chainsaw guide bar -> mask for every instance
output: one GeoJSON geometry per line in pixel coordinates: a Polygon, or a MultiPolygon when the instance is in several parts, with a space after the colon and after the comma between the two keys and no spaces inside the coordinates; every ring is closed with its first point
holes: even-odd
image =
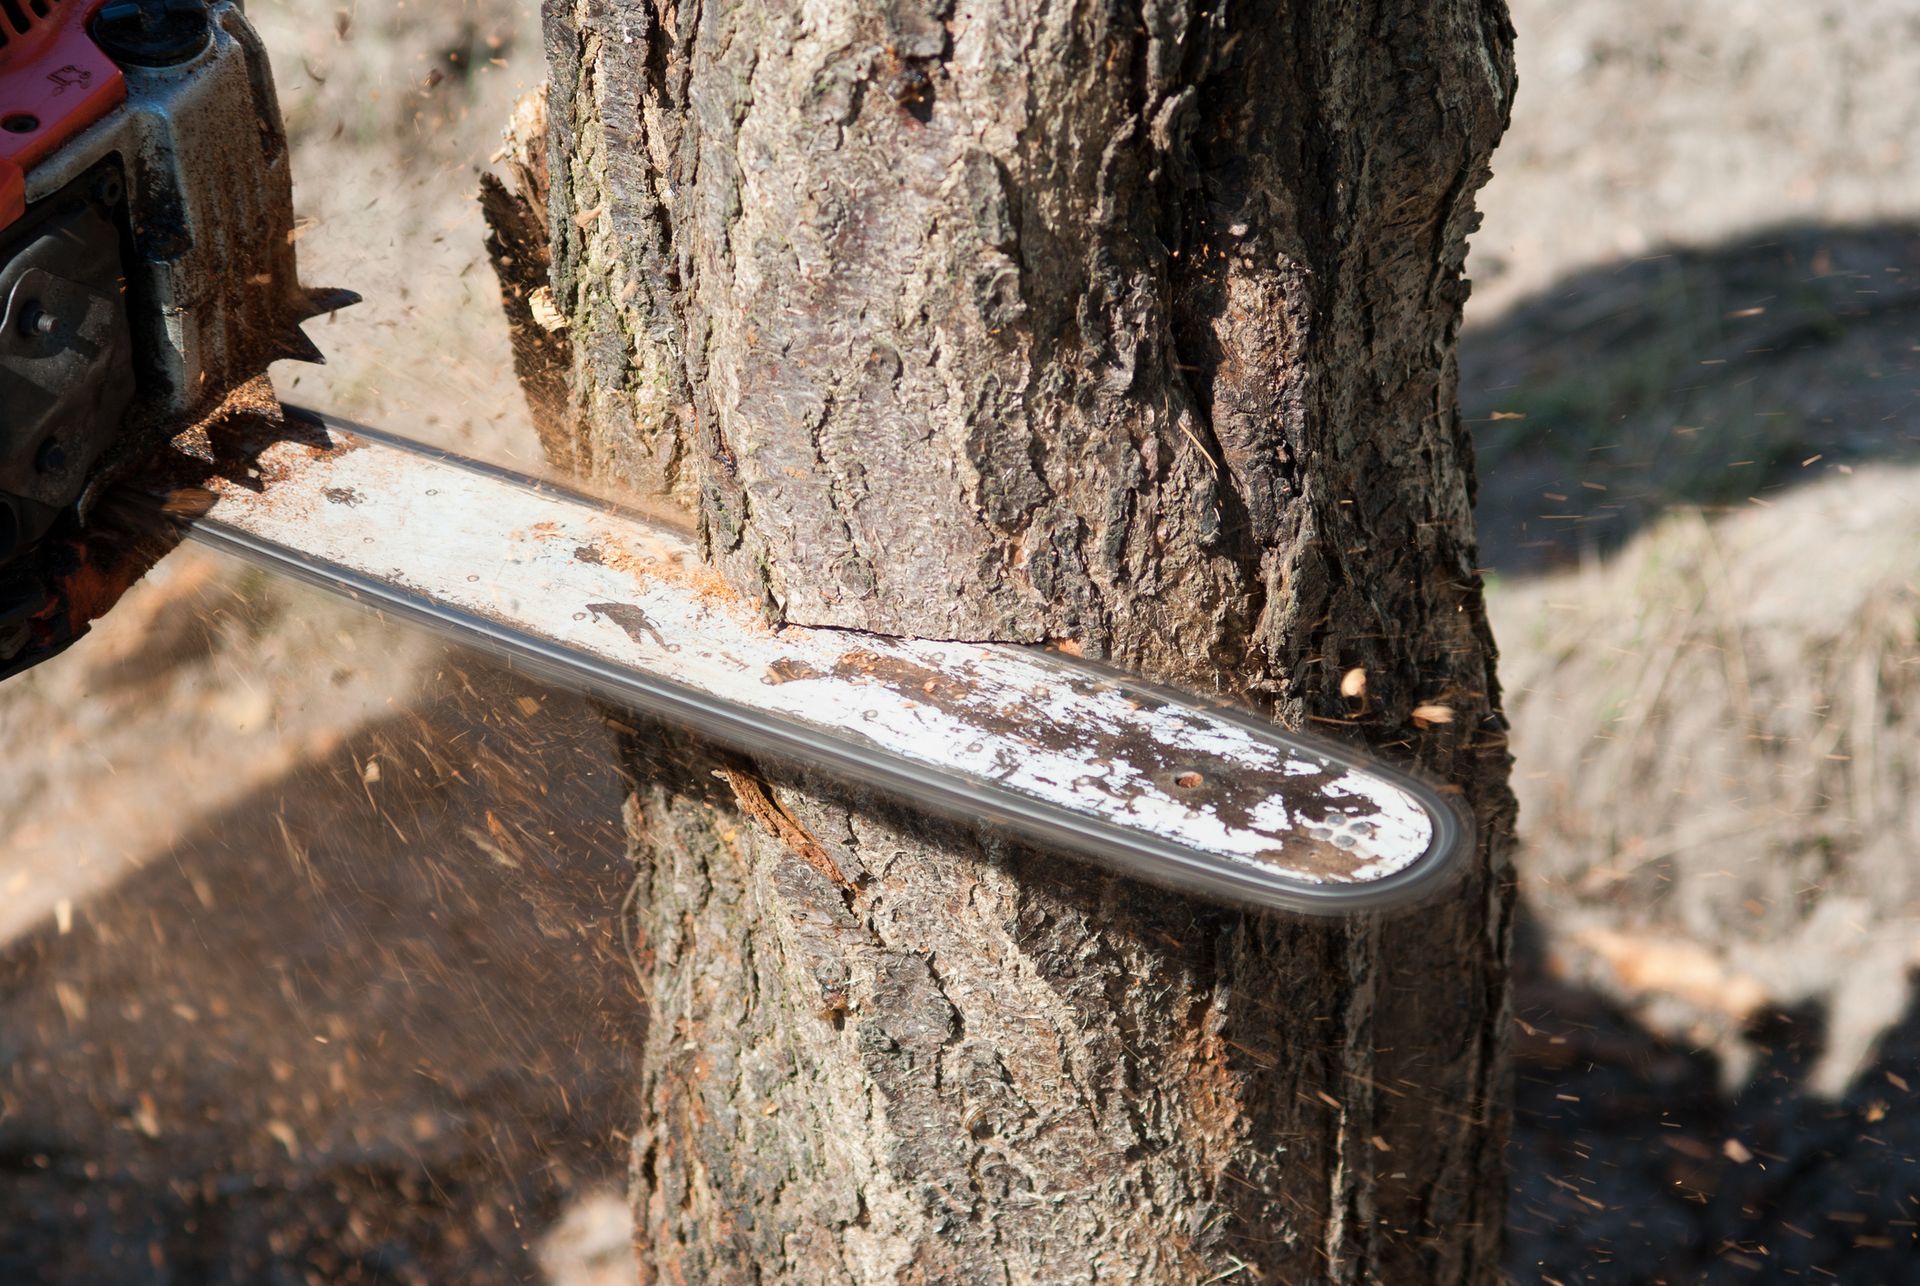
{"type": "Polygon", "coordinates": [[[291,407],[287,422],[302,432],[265,446],[254,459],[257,477],[212,480],[213,504],[191,527],[192,539],[430,626],[548,679],[690,728],[722,744],[879,788],[973,825],[998,826],[1039,847],[1062,850],[1147,881],[1233,903],[1301,912],[1346,913],[1387,907],[1435,889],[1472,847],[1467,818],[1425,784],[1347,752],[1062,655],[1016,645],[906,640],[835,629],[770,627],[707,568],[688,535],[578,493],[291,407]]]}

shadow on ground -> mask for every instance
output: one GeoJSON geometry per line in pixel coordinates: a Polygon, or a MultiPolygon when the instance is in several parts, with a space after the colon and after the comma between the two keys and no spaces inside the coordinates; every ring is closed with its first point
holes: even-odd
{"type": "Polygon", "coordinates": [[[1725,1087],[1715,1058],[1657,1037],[1596,994],[1551,978],[1536,934],[1527,925],[1521,932],[1516,963],[1516,1099],[1508,1268],[1513,1281],[1579,1283],[1825,1281],[1893,1283],[1914,1281],[1920,1266],[1920,991],[1843,1095],[1833,1099],[1811,1091],[1805,1081],[1824,1044],[1824,1014],[1816,1007],[1756,1014],[1745,1033],[1759,1060],[1740,1086],[1725,1087]]]}
{"type": "Polygon", "coordinates": [[[1911,512],[1893,491],[1902,475],[1868,463],[1920,459],[1920,225],[1776,228],[1710,251],[1681,250],[1577,274],[1462,338],[1462,403],[1478,444],[1483,563],[1528,582],[1493,589],[1522,798],[1523,919],[1516,956],[1516,1110],[1508,1271],[1515,1282],[1920,1281],[1920,1004],[1915,977],[1875,977],[1849,955],[1874,932],[1891,942],[1912,913],[1914,803],[1903,794],[1914,754],[1911,512]],[[1884,983],[1897,1018],[1857,1063],[1827,1002],[1884,983]],[[1835,977],[1826,999],[1779,1004],[1755,978],[1835,977]],[[1573,967],[1582,935],[1615,944],[1610,992],[1573,967]],[[1784,942],[1819,959],[1755,961],[1784,942]],[[1836,1048],[1849,1075],[1818,1089],[1836,1048]],[[1647,529],[1675,507],[1709,516],[1647,529]],[[1625,558],[1596,565],[1647,528],[1625,558]],[[1815,783],[1790,801],[1778,783],[1815,783]]]}
{"type": "Polygon", "coordinates": [[[1721,510],[1762,503],[1786,486],[1870,459],[1920,457],[1920,224],[1839,227],[1795,225],[1764,230],[1709,250],[1676,249],[1575,274],[1461,336],[1461,400],[1479,453],[1481,561],[1501,573],[1539,572],[1615,548],[1649,519],[1678,504],[1721,510]]]}
{"type": "Polygon", "coordinates": [[[416,707],[360,732],[332,755],[252,793],[118,886],[0,954],[0,1279],[9,1282],[509,1282],[537,1276],[531,1245],[570,1196],[622,1180],[640,1007],[616,922],[628,880],[610,735],[588,707],[450,653],[429,695],[416,707]]]}

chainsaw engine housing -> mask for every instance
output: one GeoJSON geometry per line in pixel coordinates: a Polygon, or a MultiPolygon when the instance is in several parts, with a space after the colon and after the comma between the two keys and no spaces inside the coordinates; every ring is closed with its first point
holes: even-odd
{"type": "Polygon", "coordinates": [[[84,629],[59,600],[72,555],[60,546],[83,538],[88,508],[103,483],[279,358],[319,359],[299,324],[354,297],[306,290],[297,281],[288,147],[265,51],[235,0],[12,0],[0,4],[0,676],[60,647],[84,629]]]}

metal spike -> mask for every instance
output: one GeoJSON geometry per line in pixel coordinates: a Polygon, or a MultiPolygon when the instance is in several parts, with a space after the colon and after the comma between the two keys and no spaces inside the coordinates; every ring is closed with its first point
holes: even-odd
{"type": "Polygon", "coordinates": [[[302,288],[295,310],[296,314],[294,320],[303,322],[347,307],[362,302],[362,296],[353,291],[339,288],[302,288]]]}
{"type": "Polygon", "coordinates": [[[325,356],[299,326],[292,326],[283,334],[272,355],[272,360],[293,360],[319,365],[326,364],[325,356]]]}

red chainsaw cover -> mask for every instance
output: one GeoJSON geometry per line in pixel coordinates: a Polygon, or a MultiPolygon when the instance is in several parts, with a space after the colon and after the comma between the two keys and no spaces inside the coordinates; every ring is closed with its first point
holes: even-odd
{"type": "Polygon", "coordinates": [[[0,232],[25,214],[25,172],[125,100],[126,90],[122,73],[91,40],[86,25],[107,0],[0,0],[0,232]]]}

